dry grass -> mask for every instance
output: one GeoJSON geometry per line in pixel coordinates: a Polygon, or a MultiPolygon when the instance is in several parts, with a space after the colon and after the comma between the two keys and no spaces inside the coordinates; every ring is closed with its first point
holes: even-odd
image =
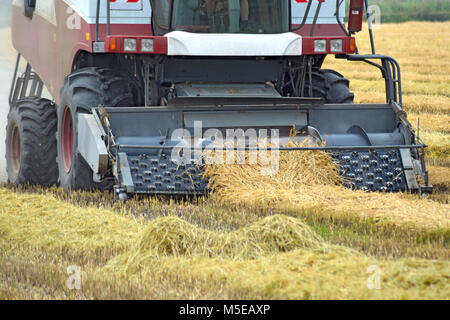
{"type": "Polygon", "coordinates": [[[265,218],[247,227],[228,233],[220,233],[201,229],[178,218],[171,217],[161,218],[150,223],[143,232],[138,242],[138,251],[142,253],[151,250],[156,252],[160,255],[223,257],[234,259],[251,259],[280,252],[290,251],[298,247],[307,248],[323,248],[323,241],[307,225],[295,218],[277,215],[265,218]]]}
{"type": "MultiPolygon", "coordinates": [[[[436,131],[427,131],[429,130],[420,132],[420,136],[422,139],[428,146],[426,150],[426,154],[428,157],[427,161],[446,167],[450,167],[450,134],[446,134],[436,131]]],[[[450,176],[446,177],[450,180],[450,176]]]]}
{"type": "Polygon", "coordinates": [[[450,115],[437,113],[433,114],[429,113],[422,113],[408,112],[408,119],[413,126],[416,132],[419,125],[420,127],[419,134],[421,137],[424,132],[435,132],[446,136],[441,139],[444,144],[448,144],[448,139],[450,136],[450,125],[449,127],[450,119],[450,115]],[[433,128],[433,131],[432,131],[428,128],[433,128]],[[427,127],[428,129],[423,130],[427,127]]]}
{"type": "Polygon", "coordinates": [[[2,188],[0,192],[0,197],[4,204],[0,209],[0,234],[3,243],[6,239],[13,241],[16,245],[48,250],[70,250],[83,252],[92,252],[105,249],[118,252],[126,248],[136,240],[136,235],[140,229],[140,225],[137,220],[96,208],[83,208],[57,201],[51,196],[32,194],[18,196],[17,194],[2,188]]]}
{"type": "MultiPolygon", "coordinates": [[[[246,227],[272,215],[281,214],[298,218],[305,222],[329,242],[355,248],[367,254],[382,258],[415,257],[431,259],[445,259],[450,258],[450,251],[446,249],[450,230],[409,228],[408,224],[398,225],[386,220],[376,220],[349,212],[342,212],[338,214],[323,210],[320,203],[310,208],[300,209],[293,206],[286,208],[266,205],[252,206],[244,203],[238,204],[226,203],[216,197],[205,197],[190,199],[180,199],[153,197],[135,197],[124,204],[114,200],[112,195],[108,193],[72,192],[65,192],[57,188],[46,189],[34,187],[26,187],[15,190],[20,193],[53,195],[56,199],[68,202],[81,207],[96,207],[102,210],[107,209],[123,215],[135,217],[139,219],[154,220],[162,216],[176,217],[202,228],[219,232],[230,232],[246,227]]],[[[433,200],[448,204],[447,194],[438,194],[433,194],[433,200]]]]}
{"type": "Polygon", "coordinates": [[[450,167],[445,167],[431,166],[429,169],[429,180],[433,183],[434,189],[434,193],[431,197],[434,201],[438,201],[442,203],[449,204],[450,182],[450,167]]]}
{"type": "Polygon", "coordinates": [[[440,261],[418,260],[378,261],[361,255],[356,252],[344,248],[334,247],[327,250],[316,251],[304,249],[300,249],[253,260],[237,261],[216,258],[212,259],[204,258],[166,257],[155,259],[150,259],[138,270],[143,278],[154,276],[169,275],[177,274],[179,281],[198,281],[201,287],[211,284],[217,287],[245,292],[247,296],[254,298],[284,299],[425,299],[448,298],[449,290],[448,284],[450,271],[448,262],[440,261]],[[379,266],[382,276],[380,290],[367,290],[366,282],[369,275],[368,270],[369,266],[379,266]]]}
{"type": "Polygon", "coordinates": [[[261,175],[262,164],[252,165],[212,165],[207,168],[206,175],[210,180],[214,188],[213,196],[218,202],[250,205],[254,207],[267,206],[289,208],[300,210],[314,207],[331,212],[335,215],[348,213],[377,220],[386,220],[397,225],[407,225],[413,228],[450,228],[450,206],[432,201],[399,194],[384,194],[349,190],[339,185],[340,179],[337,167],[330,156],[323,152],[307,151],[309,152],[280,152],[279,171],[274,176],[261,175]]]}
{"type": "Polygon", "coordinates": [[[448,285],[450,266],[449,260],[437,261],[412,258],[391,261],[370,257],[348,248],[329,244],[299,219],[280,215],[275,215],[231,232],[205,230],[174,217],[159,218],[155,220],[131,219],[105,209],[99,210],[93,207],[79,208],[50,196],[19,194],[6,189],[0,189],[1,198],[7,200],[0,213],[1,252],[0,257],[0,298],[74,298],[78,299],[107,298],[257,298],[322,299],[390,299],[394,298],[413,299],[426,299],[447,298],[450,292],[448,285]],[[82,265],[82,291],[69,291],[65,286],[67,265],[82,265]],[[373,264],[381,269],[381,290],[367,290],[368,268],[373,264]],[[28,204],[32,199],[40,203],[39,207],[31,210],[28,204]],[[49,233],[49,225],[57,225],[50,238],[42,235],[49,233]],[[17,219],[17,210],[22,214],[17,219]],[[77,225],[82,218],[82,227],[77,225]],[[25,238],[20,230],[25,230],[25,238]]]}

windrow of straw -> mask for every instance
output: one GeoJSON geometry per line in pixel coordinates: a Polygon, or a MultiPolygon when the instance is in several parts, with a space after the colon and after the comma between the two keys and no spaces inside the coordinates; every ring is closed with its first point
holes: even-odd
{"type": "Polygon", "coordinates": [[[261,164],[225,165],[209,165],[205,173],[212,183],[214,199],[219,202],[249,205],[257,207],[265,206],[279,208],[299,210],[317,208],[324,210],[336,215],[351,214],[366,218],[378,220],[385,220],[397,225],[407,225],[413,228],[450,228],[450,205],[400,194],[377,193],[349,190],[340,185],[341,180],[338,173],[338,169],[331,156],[324,152],[314,151],[295,151],[293,152],[280,152],[279,166],[278,171],[274,175],[268,176],[261,174],[261,164]]]}
{"type": "Polygon", "coordinates": [[[263,219],[247,227],[228,233],[215,232],[203,229],[175,217],[166,217],[157,219],[149,223],[142,232],[136,246],[129,251],[110,263],[108,267],[115,267],[124,268],[128,271],[138,269],[163,257],[177,257],[196,258],[200,257],[213,258],[219,258],[231,260],[238,260],[253,259],[302,248],[318,250],[327,248],[324,241],[308,226],[299,220],[291,217],[275,215],[263,219]]]}
{"type": "Polygon", "coordinates": [[[96,277],[107,277],[112,274],[125,276],[128,281],[141,281],[154,278],[176,279],[177,283],[195,283],[197,288],[205,290],[212,287],[239,292],[245,292],[247,296],[255,298],[286,299],[345,299],[357,297],[361,299],[388,299],[397,298],[404,299],[445,297],[450,291],[446,284],[449,279],[450,264],[447,262],[416,259],[401,259],[397,261],[380,261],[344,247],[329,245],[298,219],[275,214],[247,227],[228,233],[214,232],[202,229],[177,218],[172,217],[160,218],[150,222],[142,232],[135,246],[128,251],[111,260],[106,266],[98,270],[96,277]],[[380,275],[379,282],[367,281],[376,272],[380,275]]]}
{"type": "Polygon", "coordinates": [[[121,271],[109,265],[99,271],[99,278],[114,270],[127,276],[128,281],[144,281],[155,277],[176,279],[177,283],[195,283],[195,288],[206,290],[217,289],[238,292],[244,292],[246,297],[254,299],[434,299],[442,298],[447,299],[450,292],[448,284],[450,277],[450,264],[446,261],[441,261],[414,259],[402,259],[395,261],[379,261],[342,247],[334,247],[324,250],[299,249],[252,260],[234,260],[219,258],[193,257],[147,257],[136,270],[129,268],[121,271]]]}
{"type": "Polygon", "coordinates": [[[72,250],[86,254],[105,248],[109,250],[119,252],[128,248],[135,240],[142,227],[138,221],[109,211],[91,207],[78,207],[62,201],[56,201],[54,196],[33,194],[19,194],[4,188],[0,188],[0,197],[2,204],[0,208],[0,237],[2,244],[13,243],[46,250],[50,252],[56,250],[72,250]]]}

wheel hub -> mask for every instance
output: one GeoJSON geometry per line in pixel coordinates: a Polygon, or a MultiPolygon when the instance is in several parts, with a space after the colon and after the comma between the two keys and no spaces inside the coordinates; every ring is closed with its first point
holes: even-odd
{"type": "Polygon", "coordinates": [[[10,159],[14,173],[16,174],[18,173],[20,169],[21,149],[21,145],[19,127],[15,125],[11,133],[10,146],[10,159]]]}
{"type": "Polygon", "coordinates": [[[62,119],[61,142],[61,146],[62,160],[65,172],[68,173],[70,172],[72,166],[73,154],[73,139],[74,135],[73,130],[73,123],[71,111],[69,107],[66,107],[64,111],[62,119]]]}

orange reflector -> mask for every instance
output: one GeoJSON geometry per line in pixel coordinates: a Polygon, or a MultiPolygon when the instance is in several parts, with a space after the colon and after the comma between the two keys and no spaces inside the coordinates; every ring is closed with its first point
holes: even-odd
{"type": "Polygon", "coordinates": [[[350,41],[350,45],[349,49],[350,53],[355,53],[356,51],[356,42],[355,38],[351,38],[350,41]]]}
{"type": "Polygon", "coordinates": [[[110,51],[115,51],[117,48],[116,38],[110,38],[110,51]]]}

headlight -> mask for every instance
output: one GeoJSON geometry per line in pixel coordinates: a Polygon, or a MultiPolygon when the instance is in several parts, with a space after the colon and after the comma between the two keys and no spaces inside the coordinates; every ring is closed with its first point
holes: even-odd
{"type": "Polygon", "coordinates": [[[337,39],[335,40],[331,40],[330,45],[331,52],[343,52],[343,43],[342,39],[337,39]]]}
{"type": "Polygon", "coordinates": [[[144,52],[153,52],[154,50],[154,40],[152,39],[142,39],[141,42],[141,51],[144,52]]]}
{"type": "Polygon", "coordinates": [[[315,40],[314,43],[314,51],[317,52],[323,53],[327,52],[327,41],[325,40],[315,40]]]}
{"type": "Polygon", "coordinates": [[[128,51],[133,52],[137,51],[137,40],[135,39],[126,38],[125,40],[124,38],[124,51],[128,51]]]}

